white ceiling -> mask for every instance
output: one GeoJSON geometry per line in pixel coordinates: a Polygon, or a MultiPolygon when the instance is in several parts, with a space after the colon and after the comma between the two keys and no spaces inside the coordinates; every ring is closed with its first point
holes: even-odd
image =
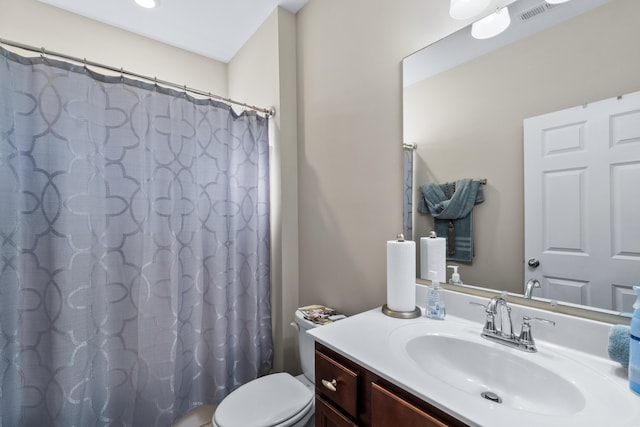
{"type": "Polygon", "coordinates": [[[294,14],[305,5],[308,0],[160,0],[160,6],[154,9],[145,9],[135,4],[134,0],[38,0],[53,6],[180,48],[224,62],[229,62],[238,51],[268,17],[277,6],[281,6],[294,14]]]}
{"type": "Polygon", "coordinates": [[[612,0],[583,0],[545,6],[546,0],[519,0],[508,5],[511,18],[511,25],[497,37],[483,40],[474,39],[471,35],[471,26],[466,27],[451,35],[410,55],[403,60],[403,85],[406,87],[483,55],[487,53],[572,18],[612,0]],[[523,15],[539,9],[545,12],[533,14],[531,18],[523,19],[523,15]]]}

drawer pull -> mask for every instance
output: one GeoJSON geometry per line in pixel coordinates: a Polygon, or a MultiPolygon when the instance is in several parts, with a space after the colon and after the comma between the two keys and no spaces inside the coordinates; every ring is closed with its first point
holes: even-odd
{"type": "Polygon", "coordinates": [[[324,379],[322,381],[323,386],[328,389],[334,392],[336,392],[337,383],[335,379],[331,380],[333,381],[328,381],[324,379]]]}

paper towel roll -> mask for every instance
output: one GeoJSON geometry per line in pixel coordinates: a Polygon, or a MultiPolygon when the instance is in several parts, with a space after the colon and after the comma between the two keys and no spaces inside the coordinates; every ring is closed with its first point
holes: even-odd
{"type": "Polygon", "coordinates": [[[442,283],[446,283],[446,238],[438,237],[433,238],[429,237],[424,237],[420,239],[420,278],[430,280],[429,271],[434,271],[438,274],[436,276],[438,281],[442,283]]]}
{"type": "Polygon", "coordinates": [[[387,241],[387,304],[388,308],[395,311],[406,312],[415,310],[416,276],[415,242],[411,241],[394,241],[387,241]]]}

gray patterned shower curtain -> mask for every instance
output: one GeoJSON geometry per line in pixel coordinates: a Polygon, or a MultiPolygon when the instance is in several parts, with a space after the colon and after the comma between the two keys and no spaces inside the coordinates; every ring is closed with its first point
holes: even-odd
{"type": "Polygon", "coordinates": [[[196,404],[218,401],[239,385],[271,370],[271,355],[268,120],[248,111],[238,116],[228,106],[209,100],[196,100],[183,93],[123,78],[103,76],[79,66],[44,58],[26,58],[3,49],[0,58],[0,427],[33,426],[167,426],[196,404]]]}

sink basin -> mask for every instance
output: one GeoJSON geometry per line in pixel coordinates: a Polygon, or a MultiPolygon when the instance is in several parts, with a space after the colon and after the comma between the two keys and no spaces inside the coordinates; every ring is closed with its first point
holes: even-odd
{"type": "MultiPolygon", "coordinates": [[[[461,293],[446,293],[448,313],[444,321],[426,318],[400,319],[386,316],[377,308],[310,332],[318,340],[388,382],[467,425],[475,427],[640,427],[640,399],[628,389],[628,371],[606,357],[606,332],[609,325],[548,313],[557,326],[535,325],[533,331],[538,351],[531,354],[481,337],[484,314],[473,311],[474,321],[454,314],[468,308],[468,302],[476,300],[461,293]],[[553,341],[543,339],[546,333],[553,341]],[[598,344],[605,348],[598,350],[598,344]]],[[[518,308],[514,312],[517,329],[524,313],[538,314],[534,308],[518,308]]]]}
{"type": "Polygon", "coordinates": [[[496,404],[500,404],[524,411],[549,415],[570,415],[581,411],[585,405],[585,397],[576,386],[557,373],[530,360],[530,354],[526,353],[520,355],[514,350],[506,348],[504,350],[494,344],[435,333],[431,333],[408,339],[405,346],[406,353],[419,368],[435,378],[471,395],[486,399],[496,404]]]}
{"type": "MultiPolygon", "coordinates": [[[[619,387],[600,370],[600,365],[578,352],[562,347],[538,341],[538,352],[530,354],[480,337],[482,325],[449,317],[444,321],[421,319],[397,327],[389,332],[388,341],[389,350],[402,372],[410,373],[415,384],[422,384],[438,396],[449,396],[454,405],[460,404],[465,408],[473,407],[480,413],[489,413],[509,419],[518,419],[528,414],[538,420],[541,425],[566,425],[568,419],[573,423],[579,420],[585,425],[607,425],[607,420],[635,416],[630,414],[636,409],[622,407],[620,403],[629,399],[628,391],[619,387]]],[[[411,388],[416,393],[420,393],[421,387],[411,388]]]]}

